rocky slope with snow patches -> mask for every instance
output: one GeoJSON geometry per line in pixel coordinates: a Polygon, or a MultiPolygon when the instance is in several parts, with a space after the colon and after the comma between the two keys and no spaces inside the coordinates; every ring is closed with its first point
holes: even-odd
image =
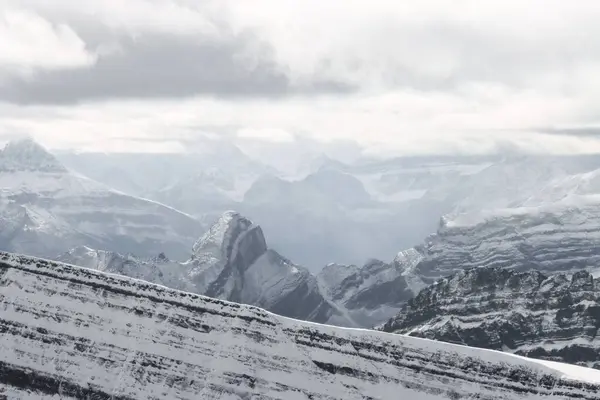
{"type": "MultiPolygon", "coordinates": [[[[396,262],[388,263],[377,260],[371,260],[361,267],[352,265],[328,264],[317,276],[322,290],[331,301],[338,306],[338,309],[343,311],[343,315],[355,326],[362,327],[372,327],[379,324],[395,315],[404,303],[414,295],[407,283],[404,265],[396,262]]],[[[334,319],[329,322],[336,323],[334,319]]],[[[342,320],[341,325],[345,325],[342,320]]]]}
{"type": "Polygon", "coordinates": [[[421,260],[407,275],[414,288],[419,289],[434,282],[438,279],[472,267],[493,267],[514,268],[520,271],[537,270],[544,272],[563,272],[596,268],[600,263],[600,198],[593,196],[575,196],[553,204],[536,207],[527,207],[466,213],[442,219],[436,234],[427,238],[424,243],[412,249],[420,254],[421,260]]]}
{"type": "Polygon", "coordinates": [[[291,317],[319,322],[325,322],[333,319],[344,325],[350,325],[349,321],[331,304],[321,294],[316,278],[306,269],[294,264],[273,250],[268,248],[261,227],[237,213],[231,211],[223,214],[218,220],[193,246],[191,259],[184,262],[171,261],[163,255],[150,259],[142,259],[135,256],[104,252],[82,247],[71,250],[58,258],[59,261],[145,280],[174,288],[221,299],[258,306],[279,314],[291,317]]]}
{"type": "Polygon", "coordinates": [[[543,363],[506,354],[372,331],[337,328],[278,317],[261,309],[195,295],[120,276],[27,257],[0,253],[0,396],[22,399],[189,399],[397,399],[434,400],[468,398],[489,399],[597,399],[600,392],[600,375],[594,370],[559,364],[543,363]]]}
{"type": "Polygon", "coordinates": [[[404,307],[397,316],[383,326],[383,331],[409,334],[415,336],[478,347],[505,351],[536,358],[577,364],[600,369],[600,282],[587,271],[578,271],[572,274],[561,274],[547,275],[537,271],[521,272],[511,269],[488,267],[462,271],[451,277],[443,279],[423,290],[404,307]]]}
{"type": "Polygon", "coordinates": [[[76,246],[82,245],[122,252],[132,252],[142,255],[152,254],[157,247],[174,257],[183,258],[189,254],[189,247],[203,230],[201,223],[188,215],[158,203],[117,192],[89,179],[68,171],[48,152],[32,140],[26,139],[9,143],[0,153],[0,249],[29,254],[50,257],[76,246]]]}

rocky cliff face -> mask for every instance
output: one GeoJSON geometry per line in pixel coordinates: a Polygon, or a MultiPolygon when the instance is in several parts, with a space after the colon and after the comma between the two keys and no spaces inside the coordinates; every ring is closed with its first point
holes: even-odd
{"type": "MultiPolygon", "coordinates": [[[[600,262],[600,237],[595,229],[600,230],[600,210],[594,201],[588,203],[580,202],[570,208],[563,204],[543,208],[514,210],[475,215],[463,214],[452,219],[444,218],[436,234],[427,239],[423,245],[399,253],[392,262],[371,261],[361,267],[351,265],[333,264],[326,266],[316,278],[305,269],[295,265],[268,247],[261,228],[237,213],[226,213],[194,246],[192,259],[184,263],[164,263],[159,267],[162,277],[151,271],[136,275],[135,271],[125,272],[129,276],[140,277],[172,287],[214,297],[260,306],[287,316],[344,326],[371,327],[384,323],[399,312],[406,302],[422,289],[440,279],[469,268],[482,266],[514,269],[518,271],[536,270],[544,273],[577,271],[595,266],[600,262]]],[[[59,260],[79,265],[92,266],[85,258],[67,256],[59,260]]]]}
{"type": "Polygon", "coordinates": [[[562,272],[593,268],[600,264],[600,201],[594,197],[579,197],[556,204],[531,208],[524,208],[467,214],[442,219],[438,232],[426,240],[424,244],[415,249],[424,256],[412,275],[415,281],[429,284],[440,278],[451,275],[467,268],[484,266],[489,267],[515,268],[520,271],[537,270],[544,272],[562,272]]]}
{"type": "Polygon", "coordinates": [[[562,364],[538,362],[506,354],[372,331],[344,329],[286,319],[259,309],[182,292],[129,278],[37,259],[0,253],[0,397],[26,399],[216,399],[345,399],[408,399],[431,400],[474,398],[494,400],[541,399],[598,399],[600,376],[596,371],[562,364]]]}
{"type": "Polygon", "coordinates": [[[549,275],[536,271],[523,272],[497,267],[463,270],[452,277],[443,279],[422,291],[403,308],[398,315],[383,326],[383,330],[471,346],[505,351],[536,358],[577,364],[600,369],[600,282],[586,271],[579,271],[572,274],[559,274],[549,275]]]}
{"type": "Polygon", "coordinates": [[[383,322],[389,317],[398,313],[405,303],[422,289],[443,278],[470,268],[483,267],[514,269],[518,271],[539,271],[546,274],[584,270],[595,270],[600,263],[600,209],[598,199],[588,196],[574,198],[556,204],[533,208],[524,208],[455,215],[443,218],[436,234],[429,237],[419,246],[399,253],[392,263],[372,262],[362,267],[329,264],[318,276],[324,291],[345,313],[358,326],[368,327],[383,322]]]}
{"type": "Polygon", "coordinates": [[[294,264],[273,250],[268,248],[261,228],[238,213],[231,211],[223,214],[215,224],[194,244],[191,259],[182,263],[172,261],[163,256],[152,259],[142,259],[129,255],[127,256],[84,248],[76,248],[58,257],[59,261],[142,279],[170,287],[216,298],[262,307],[281,315],[318,322],[327,322],[332,318],[345,325],[351,324],[321,294],[315,277],[306,269],[294,264]]]}

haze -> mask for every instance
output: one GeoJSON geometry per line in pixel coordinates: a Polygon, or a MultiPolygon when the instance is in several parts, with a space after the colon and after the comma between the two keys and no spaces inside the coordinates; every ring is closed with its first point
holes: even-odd
{"type": "Polygon", "coordinates": [[[493,1],[429,1],[400,5],[392,1],[270,1],[106,0],[68,1],[4,0],[0,2],[0,142],[32,137],[72,172],[130,196],[161,202],[200,220],[204,229],[228,208],[238,210],[262,225],[270,245],[314,271],[331,262],[363,264],[369,258],[389,260],[399,251],[420,243],[436,230],[443,216],[468,211],[537,204],[558,200],[578,189],[560,183],[564,177],[594,171],[598,166],[600,80],[596,77],[600,59],[600,5],[593,1],[493,1]]]}

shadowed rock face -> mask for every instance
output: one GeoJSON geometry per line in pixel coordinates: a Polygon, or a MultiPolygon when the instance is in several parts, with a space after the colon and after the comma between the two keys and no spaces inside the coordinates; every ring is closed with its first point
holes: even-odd
{"type": "Polygon", "coordinates": [[[546,366],[534,361],[506,354],[372,331],[344,329],[298,321],[276,316],[261,309],[191,294],[124,277],[37,259],[0,253],[0,379],[0,397],[26,399],[163,399],[299,399],[326,400],[399,399],[438,400],[473,398],[496,400],[579,399],[594,400],[600,391],[600,375],[593,370],[561,365],[546,366]],[[565,379],[565,373],[579,378],[565,379]]]}
{"type": "Polygon", "coordinates": [[[598,336],[600,325],[600,282],[585,270],[570,274],[547,275],[537,271],[522,272],[498,268],[477,268],[461,272],[451,277],[443,279],[422,291],[403,308],[398,315],[383,326],[383,331],[409,334],[415,336],[478,347],[505,351],[541,359],[566,362],[600,369],[600,343],[598,336]]]}
{"type": "MultiPolygon", "coordinates": [[[[201,238],[194,245],[191,259],[182,263],[169,260],[165,257],[158,257],[148,260],[85,248],[74,249],[58,258],[60,261],[142,279],[174,288],[225,300],[259,306],[282,315],[317,322],[327,322],[337,310],[324,298],[319,289],[316,278],[310,274],[308,270],[294,264],[274,251],[268,248],[261,228],[236,212],[231,211],[223,214],[201,238]]],[[[341,316],[339,320],[346,322],[341,316]]]]}

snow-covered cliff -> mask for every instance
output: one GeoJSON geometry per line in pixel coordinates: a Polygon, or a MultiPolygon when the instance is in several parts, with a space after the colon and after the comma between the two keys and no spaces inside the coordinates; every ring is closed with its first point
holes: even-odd
{"type": "Polygon", "coordinates": [[[437,233],[431,236],[414,249],[422,258],[406,277],[411,280],[415,292],[439,279],[473,267],[491,267],[514,268],[520,271],[535,270],[549,273],[571,271],[596,268],[600,263],[600,198],[596,196],[573,196],[558,202],[542,206],[495,210],[467,213],[442,218],[437,233]]]}
{"type": "Polygon", "coordinates": [[[404,399],[427,400],[458,399],[597,399],[600,392],[600,372],[589,369],[560,364],[539,362],[502,353],[365,330],[342,329],[279,317],[260,309],[186,293],[129,278],[32,258],[0,253],[0,396],[23,399],[270,399],[404,399]]]}

